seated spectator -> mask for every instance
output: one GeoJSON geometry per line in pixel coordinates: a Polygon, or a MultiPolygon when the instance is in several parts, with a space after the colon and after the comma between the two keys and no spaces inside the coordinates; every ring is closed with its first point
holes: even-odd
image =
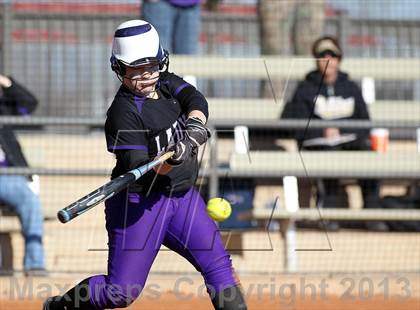
{"type": "MultiPolygon", "coordinates": [[[[14,175],[4,175],[0,174],[0,202],[18,214],[22,227],[23,236],[25,241],[24,270],[26,275],[34,275],[38,276],[45,275],[44,256],[44,252],[42,239],[43,235],[43,219],[40,201],[38,195],[33,192],[29,185],[29,177],[14,175]]],[[[33,95],[26,89],[11,78],[0,75],[0,115],[26,115],[32,112],[36,107],[37,101],[33,95]]],[[[28,166],[20,146],[11,127],[0,125],[0,167],[26,167],[28,166]]]]}
{"type": "MultiPolygon", "coordinates": [[[[344,53],[335,37],[325,36],[315,41],[312,48],[312,53],[316,60],[317,69],[307,74],[305,80],[300,82],[292,98],[286,105],[282,114],[282,118],[334,120],[352,120],[369,119],[369,113],[359,87],[351,80],[347,74],[338,69],[344,53]]],[[[346,130],[332,127],[332,128],[300,130],[296,132],[296,138],[300,149],[315,150],[371,150],[368,129],[350,129],[346,130]],[[338,145],[330,146],[325,143],[317,144],[315,138],[327,138],[323,141],[342,139],[338,145]]],[[[321,184],[318,188],[318,196],[323,198],[322,206],[326,208],[333,208],[342,207],[340,192],[342,192],[338,179],[331,178],[322,180],[321,184]]],[[[357,180],[362,189],[364,208],[380,208],[379,181],[371,179],[357,180]]],[[[384,222],[367,222],[366,225],[369,230],[382,231],[389,230],[384,222]]],[[[339,230],[339,225],[335,222],[328,222],[328,230],[339,230]]]]}

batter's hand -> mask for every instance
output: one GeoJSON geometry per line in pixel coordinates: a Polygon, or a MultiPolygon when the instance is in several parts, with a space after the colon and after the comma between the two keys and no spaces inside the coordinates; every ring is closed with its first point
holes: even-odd
{"type": "Polygon", "coordinates": [[[180,141],[173,145],[168,147],[168,151],[174,151],[174,153],[171,158],[169,158],[166,162],[171,165],[173,166],[177,166],[181,164],[191,156],[193,152],[193,146],[190,140],[186,138],[180,141]]]}
{"type": "Polygon", "coordinates": [[[186,122],[186,135],[188,139],[191,143],[195,151],[197,148],[205,143],[211,135],[210,131],[205,125],[201,119],[197,117],[189,117],[186,122]]]}

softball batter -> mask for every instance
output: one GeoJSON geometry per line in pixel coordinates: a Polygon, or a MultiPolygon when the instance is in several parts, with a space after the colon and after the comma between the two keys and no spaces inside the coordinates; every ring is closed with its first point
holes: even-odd
{"type": "Polygon", "coordinates": [[[237,310],[247,308],[234,273],[230,257],[225,249],[215,224],[207,215],[205,203],[199,193],[193,188],[198,172],[197,151],[208,139],[209,132],[205,125],[208,117],[207,102],[203,95],[192,86],[176,75],[167,71],[169,62],[168,53],[161,48],[158,34],[152,25],[142,20],[131,20],[121,24],[114,33],[111,66],[122,83],[108,112],[105,127],[108,150],[116,155],[116,165],[111,174],[114,178],[149,161],[163,152],[173,150],[174,154],[165,164],[143,176],[132,186],[106,201],[105,205],[106,225],[109,240],[108,275],[95,275],[84,280],[62,296],[51,297],[44,303],[44,310],[125,308],[129,306],[140,294],[154,260],[162,244],[186,258],[202,274],[215,309],[237,310]]]}

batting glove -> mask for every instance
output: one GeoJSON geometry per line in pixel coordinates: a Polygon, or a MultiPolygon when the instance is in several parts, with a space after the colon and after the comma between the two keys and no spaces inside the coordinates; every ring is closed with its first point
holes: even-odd
{"type": "Polygon", "coordinates": [[[172,166],[176,166],[180,165],[186,160],[190,157],[193,152],[193,146],[190,140],[188,139],[184,139],[168,147],[168,151],[174,151],[174,153],[171,158],[169,158],[166,162],[172,166]]]}

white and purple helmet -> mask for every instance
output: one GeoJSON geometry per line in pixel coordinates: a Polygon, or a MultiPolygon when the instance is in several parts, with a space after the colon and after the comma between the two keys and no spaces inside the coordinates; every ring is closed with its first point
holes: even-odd
{"type": "Polygon", "coordinates": [[[132,67],[134,68],[142,65],[155,63],[159,64],[160,71],[166,66],[168,66],[168,52],[162,48],[157,31],[150,23],[142,20],[131,20],[123,23],[118,26],[115,32],[113,40],[111,62],[111,69],[121,76],[123,76],[125,72],[125,67],[132,67]]]}

